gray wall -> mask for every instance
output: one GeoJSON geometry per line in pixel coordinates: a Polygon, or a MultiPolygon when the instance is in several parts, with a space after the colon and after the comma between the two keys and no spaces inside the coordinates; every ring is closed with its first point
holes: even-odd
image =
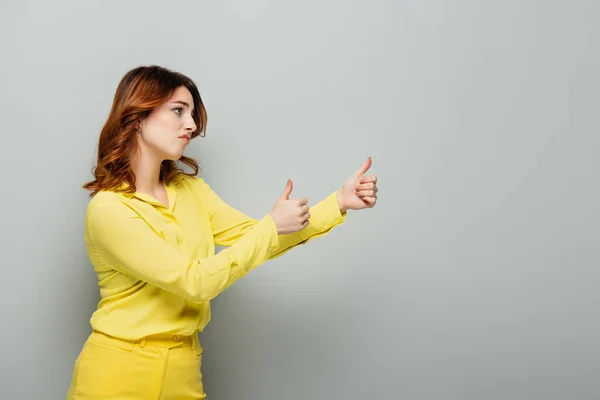
{"type": "Polygon", "coordinates": [[[353,214],[329,235],[259,268],[214,301],[213,320],[204,333],[206,389],[211,400],[351,399],[476,400],[599,399],[599,324],[598,183],[599,3],[595,1],[512,0],[508,1],[315,1],[121,2],[64,0],[57,2],[3,2],[0,15],[1,52],[0,77],[2,248],[0,252],[1,399],[63,399],[74,361],[89,331],[89,317],[99,299],[95,279],[84,250],[82,231],[87,195],[80,187],[89,177],[99,130],[108,112],[115,88],[123,73],[140,64],[160,64],[190,74],[199,85],[210,115],[207,139],[192,144],[189,154],[201,159],[205,177],[228,202],[257,218],[268,212],[290,176],[295,182],[295,193],[316,202],[336,188],[370,155],[380,184],[380,202],[375,209],[353,214]]]}

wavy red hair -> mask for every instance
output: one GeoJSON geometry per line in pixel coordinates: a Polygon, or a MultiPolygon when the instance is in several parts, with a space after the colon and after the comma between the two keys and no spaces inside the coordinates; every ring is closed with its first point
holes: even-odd
{"type": "MultiPolygon", "coordinates": [[[[178,87],[185,86],[190,92],[194,101],[194,113],[193,118],[197,128],[191,138],[199,136],[204,137],[207,121],[207,114],[197,87],[191,79],[182,74],[163,67],[153,65],[138,67],[126,73],[117,87],[110,113],[100,133],[98,148],[97,164],[92,170],[95,179],[83,185],[84,189],[91,190],[90,197],[103,190],[125,191],[131,193],[135,192],[135,176],[131,167],[131,157],[137,149],[136,130],[136,122],[148,116],[153,109],[167,101],[178,87]],[[120,189],[123,182],[128,184],[125,190],[120,189]]],[[[161,182],[168,183],[177,173],[184,173],[188,175],[197,175],[199,171],[198,163],[194,159],[182,156],[178,161],[166,160],[162,162],[160,176],[161,182]],[[180,162],[192,168],[193,173],[187,173],[178,167],[180,162]]]]}

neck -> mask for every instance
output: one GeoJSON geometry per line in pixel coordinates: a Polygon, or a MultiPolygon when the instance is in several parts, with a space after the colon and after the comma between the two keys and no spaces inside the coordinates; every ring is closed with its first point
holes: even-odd
{"type": "Polygon", "coordinates": [[[143,193],[152,194],[163,188],[160,179],[160,169],[162,160],[152,158],[150,154],[147,153],[143,155],[138,152],[133,158],[131,164],[135,177],[136,190],[143,193]]]}

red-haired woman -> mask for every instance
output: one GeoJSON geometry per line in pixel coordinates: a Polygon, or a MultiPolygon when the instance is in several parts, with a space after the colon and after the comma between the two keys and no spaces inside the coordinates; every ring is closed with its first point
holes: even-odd
{"type": "Polygon", "coordinates": [[[309,209],[307,199],[290,197],[293,185],[290,180],[268,215],[257,221],[226,204],[198,174],[198,163],[183,155],[190,141],[205,132],[207,115],[197,87],[191,79],[179,73],[157,66],[144,66],[129,71],[118,85],[110,114],[100,134],[95,179],[83,186],[92,192],[85,219],[85,241],[90,260],[98,277],[101,300],[91,318],[92,331],[75,363],[67,399],[205,399],[201,370],[202,349],[196,336],[210,320],[210,301],[258,265],[314,238],[324,235],[346,218],[346,211],[374,207],[377,196],[376,177],[364,175],[370,166],[370,158],[337,190],[309,209]],[[178,167],[178,162],[187,165],[193,172],[185,172],[178,167]],[[216,255],[214,245],[227,246],[216,255]]]}

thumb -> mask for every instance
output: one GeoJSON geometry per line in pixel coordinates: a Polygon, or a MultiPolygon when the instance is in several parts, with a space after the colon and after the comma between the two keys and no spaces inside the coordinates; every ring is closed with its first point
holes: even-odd
{"type": "Polygon", "coordinates": [[[371,166],[372,162],[371,157],[370,156],[366,161],[361,167],[360,169],[356,171],[355,175],[357,176],[361,176],[365,174],[371,166]]]}
{"type": "Polygon", "coordinates": [[[291,180],[292,179],[288,179],[287,184],[281,197],[286,200],[290,198],[289,197],[291,193],[293,188],[293,184],[291,180]]]}

